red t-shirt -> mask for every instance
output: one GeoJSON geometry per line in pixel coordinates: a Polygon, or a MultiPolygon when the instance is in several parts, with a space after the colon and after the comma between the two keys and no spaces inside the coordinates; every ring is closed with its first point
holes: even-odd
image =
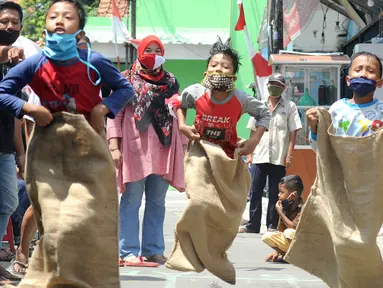
{"type": "Polygon", "coordinates": [[[237,147],[238,140],[236,126],[242,114],[248,113],[257,120],[257,126],[263,126],[267,128],[270,117],[269,109],[261,102],[244,92],[236,89],[232,91],[228,97],[221,102],[211,98],[211,91],[199,84],[195,84],[185,89],[180,96],[181,106],[182,109],[194,108],[196,111],[195,128],[199,131],[201,138],[221,146],[229,157],[234,158],[234,152],[237,147]]]}

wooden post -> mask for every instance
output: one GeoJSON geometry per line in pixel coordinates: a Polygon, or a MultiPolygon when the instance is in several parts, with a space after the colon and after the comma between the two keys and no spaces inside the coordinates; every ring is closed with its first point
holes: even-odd
{"type": "MultiPolygon", "coordinates": [[[[130,7],[127,19],[127,27],[130,27],[131,34],[130,36],[134,39],[136,39],[136,0],[130,0],[130,4],[127,4],[131,6],[130,7]]],[[[125,47],[126,47],[126,65],[125,69],[128,69],[134,62],[137,56],[136,55],[136,50],[132,43],[127,43],[125,47]]]]}

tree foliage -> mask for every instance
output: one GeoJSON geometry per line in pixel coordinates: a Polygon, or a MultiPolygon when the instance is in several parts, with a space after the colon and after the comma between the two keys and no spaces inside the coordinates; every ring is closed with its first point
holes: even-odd
{"type": "MultiPolygon", "coordinates": [[[[24,15],[22,35],[34,41],[42,40],[42,33],[45,28],[45,16],[48,8],[52,0],[22,0],[20,4],[23,10],[24,15]]],[[[88,16],[97,16],[97,9],[99,5],[100,0],[80,0],[84,7],[88,16]]]]}

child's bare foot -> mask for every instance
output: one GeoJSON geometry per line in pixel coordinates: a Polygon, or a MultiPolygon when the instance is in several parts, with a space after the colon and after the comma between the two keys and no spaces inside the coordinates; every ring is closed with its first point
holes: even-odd
{"type": "Polygon", "coordinates": [[[19,274],[23,275],[26,274],[27,268],[28,268],[28,264],[27,262],[23,262],[18,260],[13,260],[12,263],[12,269],[15,274],[19,274]]]}

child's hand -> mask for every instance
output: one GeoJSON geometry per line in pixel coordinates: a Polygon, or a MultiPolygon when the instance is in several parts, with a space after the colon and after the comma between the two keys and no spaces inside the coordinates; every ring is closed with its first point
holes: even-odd
{"type": "Polygon", "coordinates": [[[32,117],[38,126],[45,126],[49,124],[53,121],[53,117],[49,110],[46,108],[42,106],[37,106],[29,103],[25,103],[22,108],[23,113],[32,117]]]}
{"type": "Polygon", "coordinates": [[[251,138],[247,140],[242,142],[240,145],[239,152],[239,156],[248,155],[253,153],[257,145],[256,139],[255,138],[251,138]]]}
{"type": "Polygon", "coordinates": [[[276,262],[278,260],[279,254],[277,251],[274,251],[265,258],[265,262],[276,262]]]}
{"type": "Polygon", "coordinates": [[[96,105],[92,110],[90,114],[89,121],[89,123],[95,131],[99,134],[100,134],[105,131],[105,118],[104,120],[105,115],[109,112],[108,108],[104,105],[102,104],[98,104],[100,105],[96,105]]]}
{"type": "Polygon", "coordinates": [[[17,154],[16,157],[16,165],[18,169],[17,170],[17,178],[20,179],[24,179],[24,177],[23,175],[25,171],[25,154],[17,154]]]}
{"type": "Polygon", "coordinates": [[[277,201],[276,206],[275,204],[276,210],[278,213],[278,214],[282,214],[283,212],[283,207],[281,201],[277,201]]]}
{"type": "Polygon", "coordinates": [[[184,126],[180,126],[179,131],[184,134],[189,140],[200,140],[200,135],[198,131],[194,126],[195,125],[191,126],[183,125],[184,126]]]}
{"type": "Polygon", "coordinates": [[[307,120],[312,132],[316,134],[317,132],[318,116],[318,112],[316,108],[310,108],[306,113],[307,120]]]}

